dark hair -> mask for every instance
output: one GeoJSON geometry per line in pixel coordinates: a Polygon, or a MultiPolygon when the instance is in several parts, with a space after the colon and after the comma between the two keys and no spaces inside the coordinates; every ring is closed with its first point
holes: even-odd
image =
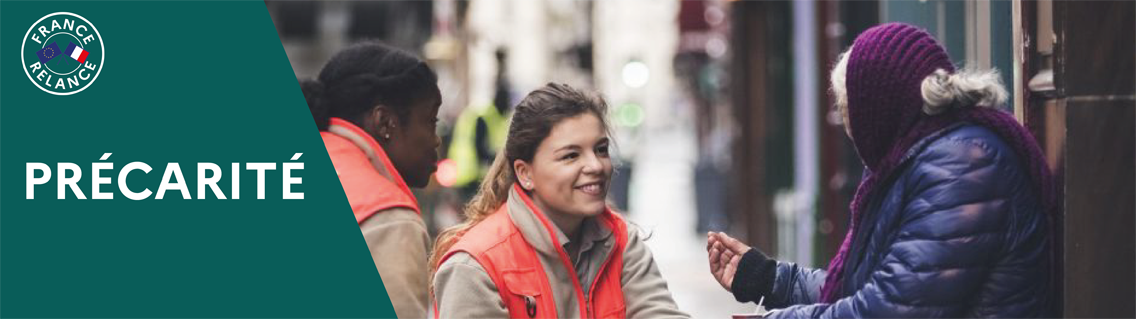
{"type": "MultiPolygon", "coordinates": [[[[554,126],[565,119],[588,113],[593,114],[600,119],[602,126],[606,131],[609,127],[606,119],[607,103],[598,95],[573,88],[564,84],[549,83],[545,86],[530,93],[516,106],[511,120],[505,147],[497,156],[479,187],[478,192],[464,210],[466,221],[443,231],[437,237],[433,254],[430,259],[431,274],[436,271],[441,257],[459,240],[464,233],[491,214],[506,201],[510,188],[516,180],[512,162],[519,159],[527,162],[531,162],[539,145],[547,138],[554,126]]],[[[431,278],[431,290],[434,285],[431,278]]]]}
{"type": "Polygon", "coordinates": [[[318,128],[322,131],[327,129],[331,117],[339,117],[361,126],[364,116],[375,107],[380,104],[390,108],[394,111],[401,122],[405,121],[414,102],[437,94],[437,76],[427,64],[414,55],[378,42],[363,42],[351,46],[335,54],[322,69],[317,79],[300,81],[301,87],[318,128]]]}
{"type": "Polygon", "coordinates": [[[504,152],[507,161],[506,166],[512,169],[512,162],[518,159],[531,162],[540,143],[547,137],[554,126],[565,119],[590,112],[599,118],[604,128],[608,129],[608,123],[606,119],[607,103],[598,95],[580,90],[564,84],[550,83],[545,86],[530,93],[517,105],[511,120],[504,152]]]}

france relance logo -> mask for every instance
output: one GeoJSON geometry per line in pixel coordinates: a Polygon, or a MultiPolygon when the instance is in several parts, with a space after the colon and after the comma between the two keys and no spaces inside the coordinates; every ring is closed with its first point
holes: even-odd
{"type": "Polygon", "coordinates": [[[42,17],[29,28],[23,40],[21,56],[25,72],[30,80],[43,91],[55,95],[71,95],[83,91],[93,83],[102,69],[105,51],[102,38],[93,24],[86,19],[76,14],[67,12],[55,12],[42,17]]]}

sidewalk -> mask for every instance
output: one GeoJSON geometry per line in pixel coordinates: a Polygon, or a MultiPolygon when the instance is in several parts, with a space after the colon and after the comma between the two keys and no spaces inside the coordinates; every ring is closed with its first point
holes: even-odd
{"type": "Polygon", "coordinates": [[[695,151],[693,137],[689,131],[678,129],[669,129],[644,135],[650,137],[640,142],[642,147],[633,171],[630,200],[631,220],[649,233],[650,237],[647,242],[653,253],[662,274],[667,280],[671,291],[680,309],[691,314],[692,318],[730,318],[730,314],[747,313],[754,311],[755,305],[739,303],[715,281],[710,273],[705,248],[705,234],[696,234],[694,228],[696,215],[693,182],[693,172],[695,151]]]}

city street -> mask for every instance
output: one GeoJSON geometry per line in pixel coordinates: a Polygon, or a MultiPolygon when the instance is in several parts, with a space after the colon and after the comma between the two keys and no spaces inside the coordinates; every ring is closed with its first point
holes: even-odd
{"type": "Polygon", "coordinates": [[[663,129],[642,136],[631,188],[631,219],[650,234],[648,243],[680,309],[689,313],[694,318],[728,318],[732,314],[752,312],[756,305],[737,303],[731,294],[720,287],[710,274],[705,248],[705,235],[696,233],[694,229],[696,215],[693,180],[694,151],[693,134],[690,129],[663,129]]]}

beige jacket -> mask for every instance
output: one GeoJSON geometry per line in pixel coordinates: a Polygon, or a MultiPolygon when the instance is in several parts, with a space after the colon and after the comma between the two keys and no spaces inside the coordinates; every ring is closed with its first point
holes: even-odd
{"type": "MultiPolygon", "coordinates": [[[[443,318],[508,318],[509,314],[491,278],[473,257],[465,253],[457,253],[445,261],[434,276],[435,290],[439,316],[443,318]]],[[[628,223],[628,239],[623,257],[622,284],[628,318],[690,318],[678,309],[637,227],[628,223]]],[[[513,190],[507,203],[509,216],[520,230],[523,237],[534,247],[551,285],[556,302],[558,318],[581,318],[578,303],[569,270],[565,268],[551,239],[538,219],[513,190]]],[[[604,260],[612,252],[615,240],[611,229],[589,217],[581,224],[578,252],[570,257],[584,292],[588,292],[604,260]]],[[[563,245],[566,252],[569,246],[574,245],[564,233],[556,229],[554,234],[563,245]]]]}
{"type": "MultiPolygon", "coordinates": [[[[428,295],[427,291],[428,277],[427,259],[430,242],[430,238],[420,215],[414,211],[406,208],[396,207],[377,212],[359,225],[376,267],[379,273],[396,314],[401,319],[427,317],[428,295]]],[[[327,131],[350,140],[365,153],[378,173],[389,180],[395,179],[381,162],[379,152],[371,148],[366,136],[361,136],[345,128],[333,125],[327,131]]]]}
{"type": "Polygon", "coordinates": [[[430,239],[421,216],[414,211],[404,208],[391,208],[377,213],[360,225],[361,230],[396,314],[400,319],[417,318],[426,318],[428,302],[427,285],[428,276],[427,257],[430,239]]]}

